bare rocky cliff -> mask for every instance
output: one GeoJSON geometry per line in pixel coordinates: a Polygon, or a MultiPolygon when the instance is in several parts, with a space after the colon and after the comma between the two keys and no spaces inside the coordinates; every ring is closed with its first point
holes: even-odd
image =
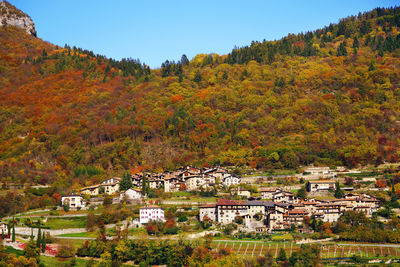
{"type": "Polygon", "coordinates": [[[12,5],[6,1],[0,1],[0,26],[12,25],[23,29],[29,34],[30,34],[36,37],[36,31],[34,23],[30,17],[26,14],[12,5]]]}

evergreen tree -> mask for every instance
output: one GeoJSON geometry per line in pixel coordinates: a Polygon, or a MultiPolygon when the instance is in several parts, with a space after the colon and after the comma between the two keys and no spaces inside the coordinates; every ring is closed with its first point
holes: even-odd
{"type": "Polygon", "coordinates": [[[284,249],[282,248],[281,248],[278,255],[277,260],[278,261],[286,261],[287,259],[286,253],[284,249]]]}
{"type": "Polygon", "coordinates": [[[347,51],[345,41],[343,41],[339,46],[337,49],[337,56],[347,56],[347,51]]]}
{"type": "Polygon", "coordinates": [[[197,70],[195,74],[194,79],[193,81],[199,84],[201,82],[202,78],[201,74],[199,70],[197,70]]]}
{"type": "Polygon", "coordinates": [[[36,244],[39,249],[40,247],[42,242],[41,239],[42,234],[41,231],[41,225],[39,220],[38,224],[39,228],[38,229],[37,236],[37,240],[36,244]]]}
{"type": "Polygon", "coordinates": [[[334,194],[335,198],[342,198],[344,197],[344,193],[341,189],[339,183],[340,182],[336,182],[336,187],[335,192],[334,194]]]}
{"type": "Polygon", "coordinates": [[[301,199],[305,199],[307,195],[307,193],[305,187],[301,187],[298,191],[296,195],[297,197],[301,199]]]}
{"type": "Polygon", "coordinates": [[[34,238],[33,231],[33,227],[31,227],[31,232],[30,239],[33,240],[34,238]]]}
{"type": "Polygon", "coordinates": [[[15,220],[13,217],[12,230],[12,242],[15,242],[16,241],[15,232],[15,220]]]}
{"type": "Polygon", "coordinates": [[[353,48],[358,49],[359,47],[359,42],[357,37],[354,37],[353,46],[353,48]]]}
{"type": "Polygon", "coordinates": [[[142,194],[143,196],[147,195],[147,180],[144,174],[142,181],[142,194]]]}
{"type": "Polygon", "coordinates": [[[189,63],[189,61],[186,55],[184,53],[181,58],[181,59],[180,63],[184,66],[188,65],[189,63]]]}
{"type": "Polygon", "coordinates": [[[44,233],[43,231],[42,240],[42,253],[45,253],[46,247],[46,246],[45,231],[44,233]]]}
{"type": "Polygon", "coordinates": [[[5,237],[4,233],[4,229],[2,229],[2,239],[6,238],[5,237]]]}
{"type": "Polygon", "coordinates": [[[132,187],[132,180],[130,176],[126,171],[123,175],[122,180],[120,182],[120,191],[128,190],[128,189],[132,187]]]}

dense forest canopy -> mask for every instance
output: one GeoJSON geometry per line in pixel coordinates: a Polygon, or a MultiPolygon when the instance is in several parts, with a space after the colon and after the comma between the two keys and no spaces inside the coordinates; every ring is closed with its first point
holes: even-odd
{"type": "Polygon", "coordinates": [[[0,27],[0,177],[5,182],[53,183],[61,188],[73,185],[91,184],[103,174],[117,173],[140,166],[149,170],[173,169],[184,164],[201,166],[224,165],[246,165],[259,168],[295,168],[308,164],[356,166],[360,164],[376,164],[387,161],[396,163],[400,158],[400,90],[399,86],[400,68],[400,8],[379,8],[343,19],[339,23],[311,32],[289,35],[277,41],[252,42],[250,46],[235,49],[227,55],[200,54],[189,61],[184,54],[179,62],[166,61],[160,69],[150,70],[148,66],[135,59],[112,60],[82,49],[56,46],[29,35],[12,26],[0,27]]]}

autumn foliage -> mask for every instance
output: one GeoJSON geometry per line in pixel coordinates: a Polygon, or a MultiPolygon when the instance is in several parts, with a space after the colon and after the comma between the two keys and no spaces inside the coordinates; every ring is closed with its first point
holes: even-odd
{"type": "Polygon", "coordinates": [[[55,185],[62,193],[69,188],[99,182],[101,175],[112,175],[128,170],[134,173],[154,170],[173,169],[186,164],[201,166],[230,165],[248,165],[254,168],[297,168],[301,165],[313,164],[356,166],[362,164],[376,164],[400,161],[399,140],[400,131],[399,42],[398,8],[379,9],[342,20],[338,23],[312,32],[291,35],[274,42],[254,42],[249,46],[235,49],[227,55],[201,54],[189,60],[185,56],[178,62],[167,62],[159,69],[151,70],[145,65],[133,59],[112,60],[83,49],[66,46],[62,48],[43,41],[13,27],[0,27],[0,175],[7,184],[21,181],[55,185]]]}

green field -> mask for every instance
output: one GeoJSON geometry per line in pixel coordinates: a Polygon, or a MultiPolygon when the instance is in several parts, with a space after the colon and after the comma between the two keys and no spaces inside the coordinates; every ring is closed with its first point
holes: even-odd
{"type": "Polygon", "coordinates": [[[51,229],[56,229],[75,228],[85,228],[86,226],[86,222],[87,218],[86,216],[84,217],[74,217],[64,218],[66,217],[60,218],[48,218],[47,222],[45,223],[44,227],[51,229]]]}
{"type": "Polygon", "coordinates": [[[65,259],[67,260],[56,258],[57,257],[40,256],[40,263],[43,263],[45,267],[46,266],[52,267],[55,266],[67,266],[84,267],[86,266],[87,260],[79,258],[76,258],[75,261],[75,265],[72,265],[72,259],[65,259]]]}
{"type": "Polygon", "coordinates": [[[74,233],[58,235],[58,236],[63,237],[96,237],[97,235],[96,233],[88,232],[82,232],[80,233],[74,233]]]}

